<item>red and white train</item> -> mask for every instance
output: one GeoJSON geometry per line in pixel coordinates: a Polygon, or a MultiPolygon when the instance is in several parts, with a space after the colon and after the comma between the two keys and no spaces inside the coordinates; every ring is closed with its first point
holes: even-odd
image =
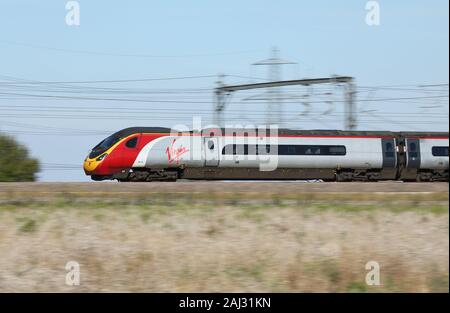
{"type": "Polygon", "coordinates": [[[201,131],[173,132],[168,128],[150,127],[133,127],[116,132],[95,146],[84,161],[84,171],[94,180],[147,181],[173,181],[177,179],[200,179],[207,180],[228,179],[301,180],[318,179],[328,181],[366,181],[389,180],[418,181],[449,181],[449,132],[392,132],[313,130],[312,131],[280,129],[274,134],[256,129],[205,129],[201,131]]]}

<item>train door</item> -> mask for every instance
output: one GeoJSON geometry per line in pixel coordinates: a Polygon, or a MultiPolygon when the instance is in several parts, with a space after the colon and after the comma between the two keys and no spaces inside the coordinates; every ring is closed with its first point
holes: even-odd
{"type": "Polygon", "coordinates": [[[397,157],[396,138],[386,138],[382,140],[382,153],[383,157],[382,174],[383,179],[397,179],[397,157]]]}
{"type": "Polygon", "coordinates": [[[218,139],[215,137],[204,137],[204,148],[205,166],[218,166],[219,164],[219,150],[218,139]]]}
{"type": "Polygon", "coordinates": [[[383,168],[395,168],[397,165],[396,141],[394,137],[393,138],[391,139],[382,139],[383,164],[383,168]]]}
{"type": "Polygon", "coordinates": [[[123,149],[119,157],[121,166],[126,166],[133,163],[136,158],[139,151],[139,147],[141,144],[141,138],[142,134],[136,134],[135,136],[131,136],[130,138],[125,141],[123,149]]]}
{"type": "Polygon", "coordinates": [[[417,174],[420,167],[420,143],[418,139],[410,138],[405,138],[403,151],[404,155],[404,166],[401,170],[401,179],[405,181],[415,181],[417,178],[417,174]]]}
{"type": "Polygon", "coordinates": [[[407,138],[405,142],[406,146],[406,167],[410,169],[419,169],[420,167],[420,143],[418,139],[411,139],[407,138]]]}

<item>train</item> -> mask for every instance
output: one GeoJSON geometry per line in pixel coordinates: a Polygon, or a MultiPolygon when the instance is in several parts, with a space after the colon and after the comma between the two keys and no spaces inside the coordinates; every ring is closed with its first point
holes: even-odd
{"type": "Polygon", "coordinates": [[[96,181],[105,180],[114,180],[126,182],[175,181],[179,179],[204,180],[316,180],[341,182],[394,180],[424,182],[449,181],[449,132],[408,132],[374,131],[309,130],[277,129],[275,133],[265,129],[238,128],[234,129],[210,128],[195,130],[175,131],[169,128],[157,127],[131,127],[119,131],[106,138],[94,147],[84,161],[83,167],[86,174],[96,181]]]}

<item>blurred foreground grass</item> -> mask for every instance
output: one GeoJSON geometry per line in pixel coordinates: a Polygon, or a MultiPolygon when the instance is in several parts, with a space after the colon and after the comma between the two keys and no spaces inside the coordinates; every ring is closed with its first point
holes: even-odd
{"type": "Polygon", "coordinates": [[[248,192],[244,191],[222,192],[217,191],[138,193],[88,193],[73,191],[54,193],[9,190],[0,194],[0,291],[145,291],[193,292],[197,291],[300,292],[391,292],[406,291],[427,292],[432,291],[449,292],[449,219],[448,192],[404,193],[349,192],[345,193],[309,192],[248,192]],[[65,263],[72,260],[81,264],[81,286],[65,286],[65,263]],[[381,265],[381,286],[367,286],[365,264],[373,259],[381,265]]]}

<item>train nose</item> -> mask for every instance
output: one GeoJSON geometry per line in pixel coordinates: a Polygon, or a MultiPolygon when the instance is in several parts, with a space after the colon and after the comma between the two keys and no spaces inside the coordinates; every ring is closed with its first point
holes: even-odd
{"type": "Polygon", "coordinates": [[[94,159],[93,159],[86,158],[83,164],[83,168],[86,174],[86,175],[90,175],[94,171],[97,166],[99,162],[95,162],[97,161],[94,159]]]}
{"type": "Polygon", "coordinates": [[[92,171],[91,167],[92,163],[92,161],[89,161],[86,159],[83,164],[83,168],[86,175],[89,175],[92,171]]]}
{"type": "Polygon", "coordinates": [[[86,158],[83,165],[84,170],[87,175],[92,175],[96,169],[103,161],[108,155],[108,153],[104,153],[98,157],[94,158],[86,157],[86,158]]]}

